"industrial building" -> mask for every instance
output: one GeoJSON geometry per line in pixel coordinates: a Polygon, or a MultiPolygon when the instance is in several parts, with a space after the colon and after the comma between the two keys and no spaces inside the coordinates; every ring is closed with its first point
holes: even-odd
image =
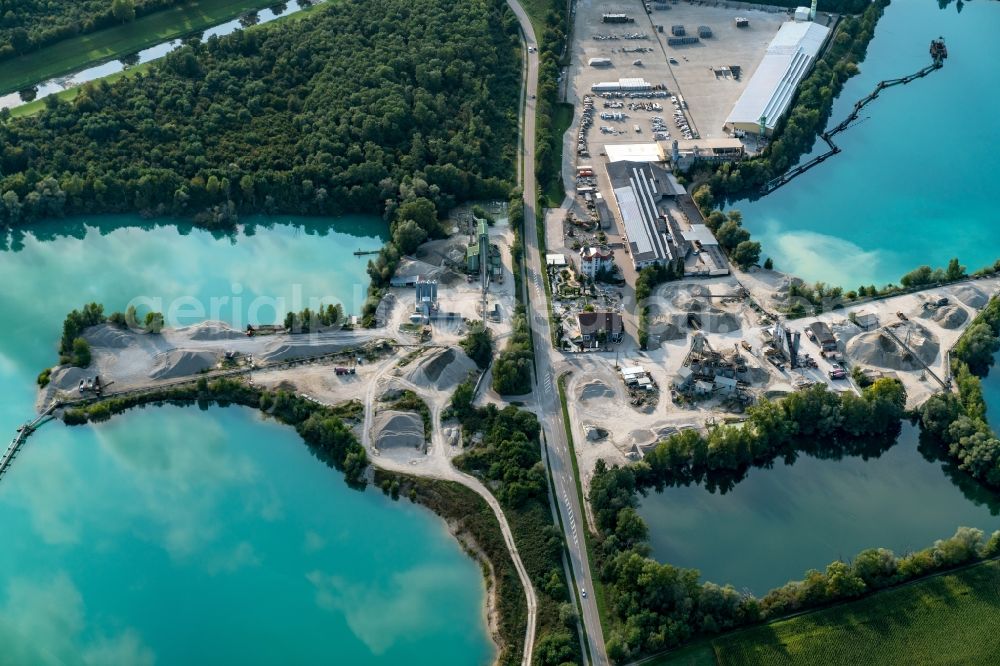
{"type": "Polygon", "coordinates": [[[487,221],[478,218],[475,220],[476,226],[476,239],[467,245],[466,260],[466,269],[469,274],[479,274],[484,291],[491,281],[502,281],[502,272],[501,257],[499,247],[489,241],[489,233],[487,221]]]}
{"type": "Polygon", "coordinates": [[[592,91],[599,94],[604,93],[629,92],[643,92],[652,90],[653,86],[642,78],[626,77],[628,78],[620,78],[615,82],[599,82],[591,86],[592,91]]]}
{"type": "Polygon", "coordinates": [[[430,281],[418,280],[415,284],[415,302],[414,313],[411,317],[411,321],[420,321],[427,324],[438,311],[438,283],[435,281],[430,281]]]}
{"type": "Polygon", "coordinates": [[[662,148],[656,143],[614,143],[604,145],[604,151],[609,162],[618,162],[622,161],[637,162],[660,162],[665,160],[662,148]]]}
{"type": "Polygon", "coordinates": [[[688,397],[705,398],[715,395],[725,398],[737,398],[746,403],[752,402],[752,396],[745,390],[752,382],[752,375],[744,357],[736,346],[733,351],[720,352],[713,349],[704,335],[699,332],[692,337],[691,346],[682,366],[678,370],[671,383],[675,391],[688,397]]]}
{"type": "Polygon", "coordinates": [[[701,161],[715,163],[741,160],[745,155],[745,146],[740,140],[734,137],[725,137],[712,139],[675,139],[669,142],[658,142],[660,152],[668,155],[671,166],[686,171],[696,163],[701,161]]]}
{"type": "Polygon", "coordinates": [[[691,222],[678,204],[677,197],[687,196],[684,188],[664,166],[654,161],[623,161],[609,162],[607,169],[618,208],[626,249],[636,271],[654,264],[665,265],[670,261],[687,275],[698,276],[716,276],[729,274],[728,263],[712,232],[704,224],[691,222]]]}
{"type": "MultiPolygon", "coordinates": [[[[705,224],[694,223],[689,225],[686,229],[680,229],[680,237],[684,240],[685,254],[685,261],[684,266],[686,275],[701,276],[717,276],[729,274],[728,262],[713,233],[705,224]]],[[[668,215],[668,223],[672,222],[668,215]]]]}
{"type": "Polygon", "coordinates": [[[608,174],[612,184],[629,253],[637,271],[654,264],[661,264],[682,259],[683,255],[677,245],[680,239],[675,238],[667,231],[666,216],[660,211],[660,202],[666,197],[676,197],[686,192],[673,176],[660,165],[650,162],[637,162],[621,161],[608,164],[608,174]]]}
{"type": "Polygon", "coordinates": [[[799,83],[808,74],[831,32],[829,28],[809,21],[791,21],[783,24],[767,49],[763,58],[724,124],[726,130],[770,135],[778,123],[787,112],[799,83]]]}

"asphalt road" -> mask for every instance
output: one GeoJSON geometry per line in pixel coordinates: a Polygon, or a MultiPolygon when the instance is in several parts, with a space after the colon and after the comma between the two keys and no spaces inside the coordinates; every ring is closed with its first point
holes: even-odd
{"type": "Polygon", "coordinates": [[[585,515],[580,505],[557,387],[556,363],[562,364],[562,354],[552,349],[547,300],[543,284],[544,270],[534,226],[537,199],[535,165],[536,126],[535,122],[539,59],[534,31],[526,12],[517,0],[507,0],[520,23],[527,48],[526,98],[524,102],[522,129],[522,180],[524,195],[526,288],[529,293],[529,309],[537,370],[534,395],[548,449],[556,502],[561,516],[580,605],[580,611],[593,664],[602,666],[608,663],[598,611],[593,593],[594,589],[583,530],[587,529],[585,515]]]}

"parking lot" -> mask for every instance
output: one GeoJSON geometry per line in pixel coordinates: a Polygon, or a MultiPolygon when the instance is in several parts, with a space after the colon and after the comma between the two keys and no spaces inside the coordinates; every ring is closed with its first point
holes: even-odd
{"type": "Polygon", "coordinates": [[[686,138],[685,126],[692,137],[708,138],[725,136],[721,127],[782,22],[789,19],[788,12],[775,7],[765,12],[745,4],[672,2],[664,5],[670,9],[656,9],[655,3],[648,14],[639,0],[620,2],[581,0],[576,4],[572,58],[567,85],[567,101],[578,105],[577,120],[581,118],[583,100],[595,83],[623,78],[642,78],[655,88],[649,92],[594,97],[593,121],[583,136],[591,156],[600,154],[604,145],[686,138]],[[701,25],[711,29],[712,37],[699,38],[696,43],[674,46],[667,45],[674,26],[684,26],[686,36],[698,37],[701,25]],[[633,21],[625,23],[603,23],[605,13],[623,13],[633,21]],[[736,28],[735,16],[748,17],[749,27],[736,28]]]}

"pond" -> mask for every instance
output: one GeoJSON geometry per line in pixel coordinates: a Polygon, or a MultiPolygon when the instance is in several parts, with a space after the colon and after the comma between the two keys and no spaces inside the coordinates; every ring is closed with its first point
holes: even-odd
{"type": "Polygon", "coordinates": [[[959,526],[977,527],[989,533],[1000,528],[1000,497],[987,493],[942,462],[930,461],[919,449],[919,429],[906,423],[897,442],[879,456],[865,460],[858,456],[826,461],[802,455],[792,464],[776,461],[772,469],[755,468],[728,493],[713,493],[700,486],[670,488],[642,499],[640,513],[649,526],[654,559],[674,565],[699,569],[704,579],[761,595],[791,580],[801,580],[808,569],[822,569],[834,559],[847,560],[866,548],[885,547],[899,554],[924,548],[937,539],[951,537],[959,526]]]}
{"type": "MultiPolygon", "coordinates": [[[[72,428],[50,422],[31,437],[0,483],[0,524],[5,532],[0,557],[0,640],[11,663],[189,663],[195,655],[203,663],[486,664],[494,655],[483,615],[485,594],[481,571],[450,536],[443,522],[422,507],[348,489],[340,473],[315,460],[293,429],[263,420],[250,409],[165,408],[132,411],[105,424],[72,428]]],[[[56,345],[65,313],[92,299],[118,311],[137,297],[175,311],[175,324],[193,323],[211,314],[229,323],[276,321],[286,309],[336,297],[349,312],[359,312],[368,283],[365,258],[353,252],[379,249],[387,237],[381,218],[250,218],[232,236],[118,215],[43,223],[7,239],[0,254],[0,306],[6,317],[0,333],[0,427],[8,436],[34,412],[36,373],[56,360],[56,345]]]]}

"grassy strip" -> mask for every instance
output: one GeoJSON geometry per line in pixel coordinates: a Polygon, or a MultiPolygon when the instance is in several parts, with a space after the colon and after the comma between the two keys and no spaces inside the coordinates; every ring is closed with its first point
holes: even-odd
{"type": "MultiPolygon", "coordinates": [[[[59,92],[10,109],[10,115],[14,118],[37,114],[45,108],[46,100],[53,98],[67,102],[73,101],[79,94],[84,86],[77,86],[59,92]]],[[[112,83],[123,78],[135,76],[146,73],[157,61],[150,61],[123,71],[114,73],[100,79],[101,82],[112,83]]]]}
{"type": "Polygon", "coordinates": [[[484,577],[494,588],[498,617],[496,638],[500,649],[496,663],[506,665],[519,665],[524,645],[524,628],[527,622],[527,607],[523,589],[505,543],[496,517],[485,501],[473,491],[457,483],[398,475],[377,470],[375,476],[376,486],[384,481],[395,482],[400,492],[415,502],[425,506],[449,522],[457,537],[470,554],[477,558],[484,554],[489,563],[482,563],[484,577]]]}
{"type": "Polygon", "coordinates": [[[169,40],[195,33],[231,19],[247,11],[262,9],[274,4],[273,0],[199,0],[175,6],[138,19],[133,22],[65,40],[43,49],[5,62],[0,70],[0,94],[22,89],[44,80],[79,70],[91,64],[117,58],[169,40]]]}
{"type": "Polygon", "coordinates": [[[1000,650],[1000,615],[996,611],[1000,598],[1000,562],[990,561],[876,594],[857,601],[732,633],[644,663],[654,666],[671,666],[694,664],[790,664],[851,663],[907,664],[918,663],[988,663],[1000,650]]]}
{"type": "MultiPolygon", "coordinates": [[[[578,497],[582,510],[586,513],[586,500],[582,484],[575,448],[565,389],[566,378],[569,373],[565,373],[558,378],[557,382],[566,435],[578,497]]],[[[591,574],[594,589],[592,590],[598,610],[603,632],[610,626],[609,615],[607,605],[607,595],[604,584],[599,575],[595,574],[592,569],[591,574]]],[[[582,529],[589,562],[596,562],[590,531],[587,525],[586,514],[582,518],[582,529]]]]}
{"type": "MultiPolygon", "coordinates": [[[[564,102],[560,102],[553,105],[553,112],[551,122],[551,131],[554,137],[558,137],[559,145],[557,164],[561,165],[564,158],[563,151],[565,144],[563,137],[572,124],[574,112],[574,105],[564,102]]],[[[562,178],[562,171],[560,167],[555,173],[547,173],[539,174],[545,205],[552,208],[560,207],[565,196],[565,185],[562,178]]]]}

